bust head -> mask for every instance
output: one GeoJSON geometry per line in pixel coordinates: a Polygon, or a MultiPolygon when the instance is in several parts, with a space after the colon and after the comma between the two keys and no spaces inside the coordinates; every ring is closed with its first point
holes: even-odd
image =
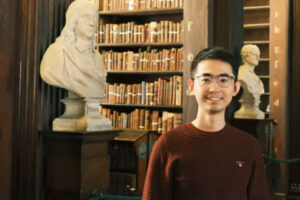
{"type": "Polygon", "coordinates": [[[91,2],[88,0],[74,0],[69,6],[66,13],[66,23],[62,31],[60,36],[55,40],[58,42],[69,42],[73,43],[76,42],[77,38],[79,37],[86,40],[90,40],[94,41],[94,36],[97,30],[98,20],[98,12],[96,6],[93,2],[91,2]]]}
{"type": "Polygon", "coordinates": [[[243,63],[248,64],[253,66],[257,66],[259,62],[260,55],[260,51],[257,45],[247,44],[249,45],[244,45],[241,51],[241,55],[243,60],[243,63]]]}

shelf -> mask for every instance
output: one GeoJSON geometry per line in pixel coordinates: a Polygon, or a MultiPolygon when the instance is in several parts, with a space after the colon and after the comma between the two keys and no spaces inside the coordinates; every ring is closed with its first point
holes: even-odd
{"type": "Polygon", "coordinates": [[[179,47],[183,46],[183,43],[103,43],[101,44],[97,44],[98,47],[150,47],[148,46],[153,47],[179,47]]]}
{"type": "Polygon", "coordinates": [[[101,106],[110,107],[120,107],[137,108],[149,108],[162,109],[175,110],[173,109],[181,110],[182,108],[182,106],[175,106],[159,105],[146,105],[130,104],[112,104],[102,103],[101,106]]]}
{"type": "Polygon", "coordinates": [[[264,93],[261,95],[268,96],[271,94],[268,92],[264,93]]]}
{"type": "Polygon", "coordinates": [[[244,28],[246,29],[250,29],[263,28],[269,28],[270,24],[268,23],[259,23],[257,24],[244,24],[244,28]]]}
{"type": "Polygon", "coordinates": [[[108,74],[124,74],[128,75],[133,74],[133,75],[140,74],[153,74],[166,75],[170,74],[171,75],[175,74],[175,75],[179,74],[177,75],[182,75],[183,73],[183,71],[107,71],[108,74]]]}
{"type": "Polygon", "coordinates": [[[269,62],[271,60],[268,58],[260,58],[259,61],[262,62],[269,62]]]}
{"type": "Polygon", "coordinates": [[[154,15],[171,14],[183,14],[183,8],[165,8],[163,9],[149,9],[139,10],[121,11],[100,11],[99,14],[101,16],[131,16],[148,15],[154,15]]]}
{"type": "Polygon", "coordinates": [[[263,79],[269,79],[271,77],[268,75],[259,75],[258,77],[262,78],[263,79]]]}
{"type": "Polygon", "coordinates": [[[269,10],[270,8],[270,6],[269,5],[265,5],[263,6],[245,6],[244,9],[243,7],[244,11],[256,11],[265,10],[269,10]]]}
{"type": "Polygon", "coordinates": [[[263,44],[267,44],[271,43],[267,40],[265,41],[244,41],[244,44],[257,44],[255,45],[263,44]]]}

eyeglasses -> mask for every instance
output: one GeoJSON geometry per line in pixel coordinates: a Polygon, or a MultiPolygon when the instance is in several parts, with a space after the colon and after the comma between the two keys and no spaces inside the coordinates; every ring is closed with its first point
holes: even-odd
{"type": "Polygon", "coordinates": [[[212,83],[213,79],[215,79],[219,87],[225,88],[230,86],[234,78],[234,77],[227,74],[220,74],[215,76],[211,74],[207,73],[194,77],[196,78],[193,79],[198,79],[199,82],[201,86],[206,86],[212,83]]]}

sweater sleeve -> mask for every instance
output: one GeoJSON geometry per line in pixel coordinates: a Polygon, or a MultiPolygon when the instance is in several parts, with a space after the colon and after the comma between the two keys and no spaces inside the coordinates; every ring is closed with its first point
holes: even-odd
{"type": "Polygon", "coordinates": [[[265,169],[263,157],[263,155],[259,143],[258,145],[258,142],[253,151],[254,155],[254,162],[252,168],[252,173],[248,187],[248,200],[270,200],[270,193],[267,179],[265,169]]]}
{"type": "Polygon", "coordinates": [[[166,149],[165,139],[164,135],[159,138],[152,151],[149,162],[145,182],[143,192],[143,200],[167,200],[171,199],[172,189],[172,176],[171,178],[172,170],[172,163],[169,158],[166,149]]]}

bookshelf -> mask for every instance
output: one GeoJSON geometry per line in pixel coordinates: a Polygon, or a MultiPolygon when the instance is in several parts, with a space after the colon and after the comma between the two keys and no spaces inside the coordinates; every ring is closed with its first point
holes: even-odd
{"type": "Polygon", "coordinates": [[[270,26],[270,8],[269,1],[265,0],[261,1],[253,0],[245,0],[243,9],[244,15],[244,44],[253,44],[258,46],[261,52],[261,57],[259,65],[255,69],[255,71],[262,81],[265,89],[265,93],[261,97],[260,109],[266,113],[266,118],[269,118],[269,112],[266,111],[270,101],[270,90],[269,86],[270,76],[270,67],[269,50],[270,42],[269,38],[270,26]]]}
{"type": "Polygon", "coordinates": [[[116,157],[111,163],[125,162],[133,166],[129,169],[120,169],[115,166],[111,166],[111,184],[110,188],[112,193],[122,195],[141,195],[146,173],[146,160],[141,158],[132,163],[129,159],[138,156],[140,143],[147,143],[148,158],[154,142],[158,136],[182,124],[183,101],[184,49],[184,24],[183,19],[184,9],[182,0],[165,1],[149,0],[142,1],[138,0],[127,1],[121,0],[103,0],[99,12],[99,33],[97,37],[97,48],[102,54],[107,72],[107,81],[105,95],[105,103],[101,104],[100,112],[112,121],[114,129],[122,130],[124,134],[141,134],[141,139],[132,141],[125,137],[122,141],[113,141],[111,150],[116,157]],[[127,155],[128,159],[120,158],[121,154],[116,147],[122,147],[127,145],[131,146],[126,149],[130,151],[127,155]],[[134,154],[130,155],[131,149],[136,149],[134,154]]]}
{"type": "Polygon", "coordinates": [[[165,1],[142,1],[104,0],[100,6],[99,16],[100,20],[99,31],[97,46],[103,55],[107,72],[106,101],[101,106],[101,113],[112,120],[115,128],[123,128],[142,129],[150,131],[157,131],[161,133],[168,130],[162,128],[163,124],[163,113],[172,113],[169,117],[173,117],[173,113],[177,116],[181,119],[178,125],[182,122],[183,83],[183,24],[183,0],[165,1]],[[158,118],[154,122],[152,116],[153,112],[156,117],[158,112],[158,118]],[[145,123],[155,124],[156,126],[144,126],[145,123]],[[129,123],[132,118],[138,123],[129,123]],[[145,117],[145,113],[152,114],[145,117]],[[127,125],[124,125],[124,121],[128,121],[127,125]],[[136,119],[141,117],[145,119],[136,119]]]}

